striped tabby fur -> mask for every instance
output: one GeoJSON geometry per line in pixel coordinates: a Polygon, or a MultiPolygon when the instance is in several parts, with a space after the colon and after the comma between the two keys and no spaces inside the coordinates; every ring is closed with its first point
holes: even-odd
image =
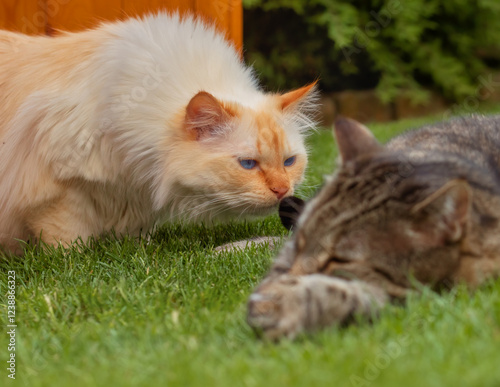
{"type": "Polygon", "coordinates": [[[302,331],[311,331],[331,324],[348,322],[355,314],[371,317],[388,302],[404,299],[417,282],[435,288],[452,287],[461,282],[473,287],[500,273],[500,116],[471,116],[429,126],[397,136],[385,146],[380,145],[365,126],[344,118],[336,123],[335,132],[341,156],[341,166],[312,200],[306,204],[297,222],[294,235],[281,252],[267,277],[251,296],[248,307],[248,320],[251,326],[262,331],[268,338],[293,337],[302,331]]]}

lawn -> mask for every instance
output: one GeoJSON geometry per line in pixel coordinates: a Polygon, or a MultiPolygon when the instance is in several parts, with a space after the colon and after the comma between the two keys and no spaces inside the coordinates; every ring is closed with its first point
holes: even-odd
{"type": "MultiPolygon", "coordinates": [[[[111,238],[94,242],[69,250],[40,251],[29,248],[21,259],[1,259],[1,293],[6,295],[7,271],[15,270],[17,282],[16,382],[7,378],[7,327],[0,341],[0,385],[41,386],[229,386],[428,386],[500,386],[500,281],[491,282],[473,294],[462,288],[441,296],[427,291],[409,300],[406,307],[388,307],[378,321],[342,328],[333,327],[293,342],[268,343],[258,340],[245,322],[246,298],[265,274],[276,252],[263,247],[217,255],[213,248],[224,243],[258,235],[287,235],[275,215],[264,220],[211,227],[170,225],[155,233],[150,241],[118,240],[111,238]]],[[[311,196],[321,183],[322,176],[332,170],[337,152],[329,130],[321,130],[310,138],[311,164],[302,196],[311,196]]],[[[370,126],[378,138],[384,141],[405,129],[436,120],[429,118],[370,126]]],[[[1,325],[7,326],[6,297],[1,300],[1,325]]]]}

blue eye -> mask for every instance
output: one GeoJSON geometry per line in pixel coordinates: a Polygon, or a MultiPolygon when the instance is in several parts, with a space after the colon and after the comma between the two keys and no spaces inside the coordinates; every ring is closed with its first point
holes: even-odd
{"type": "Polygon", "coordinates": [[[257,161],[252,159],[241,159],[243,160],[239,160],[241,166],[246,169],[252,169],[257,165],[257,161]]]}
{"type": "Polygon", "coordinates": [[[285,160],[284,165],[285,166],[290,166],[294,164],[296,159],[296,156],[293,156],[285,160]]]}

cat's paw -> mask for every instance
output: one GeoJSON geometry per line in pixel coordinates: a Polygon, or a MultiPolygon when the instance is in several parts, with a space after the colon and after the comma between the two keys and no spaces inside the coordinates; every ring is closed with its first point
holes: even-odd
{"type": "Polygon", "coordinates": [[[269,339],[274,340],[284,337],[292,339],[302,332],[312,331],[332,324],[349,322],[355,314],[370,318],[388,301],[388,296],[383,289],[363,282],[353,281],[317,274],[302,276],[293,276],[285,274],[264,281],[249,299],[247,321],[254,330],[269,339]]]}
{"type": "Polygon", "coordinates": [[[303,277],[284,275],[276,279],[260,286],[258,290],[250,296],[248,307],[247,321],[258,334],[262,334],[266,339],[275,340],[284,337],[292,339],[302,332],[307,330],[308,326],[307,315],[307,308],[310,302],[309,297],[308,290],[303,277]]]}

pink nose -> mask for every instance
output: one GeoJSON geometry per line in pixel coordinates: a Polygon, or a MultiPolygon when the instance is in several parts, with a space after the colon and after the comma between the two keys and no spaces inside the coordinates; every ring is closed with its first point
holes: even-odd
{"type": "Polygon", "coordinates": [[[270,188],[271,190],[277,197],[279,199],[283,198],[288,191],[290,189],[287,187],[276,187],[274,188],[270,188]]]}

